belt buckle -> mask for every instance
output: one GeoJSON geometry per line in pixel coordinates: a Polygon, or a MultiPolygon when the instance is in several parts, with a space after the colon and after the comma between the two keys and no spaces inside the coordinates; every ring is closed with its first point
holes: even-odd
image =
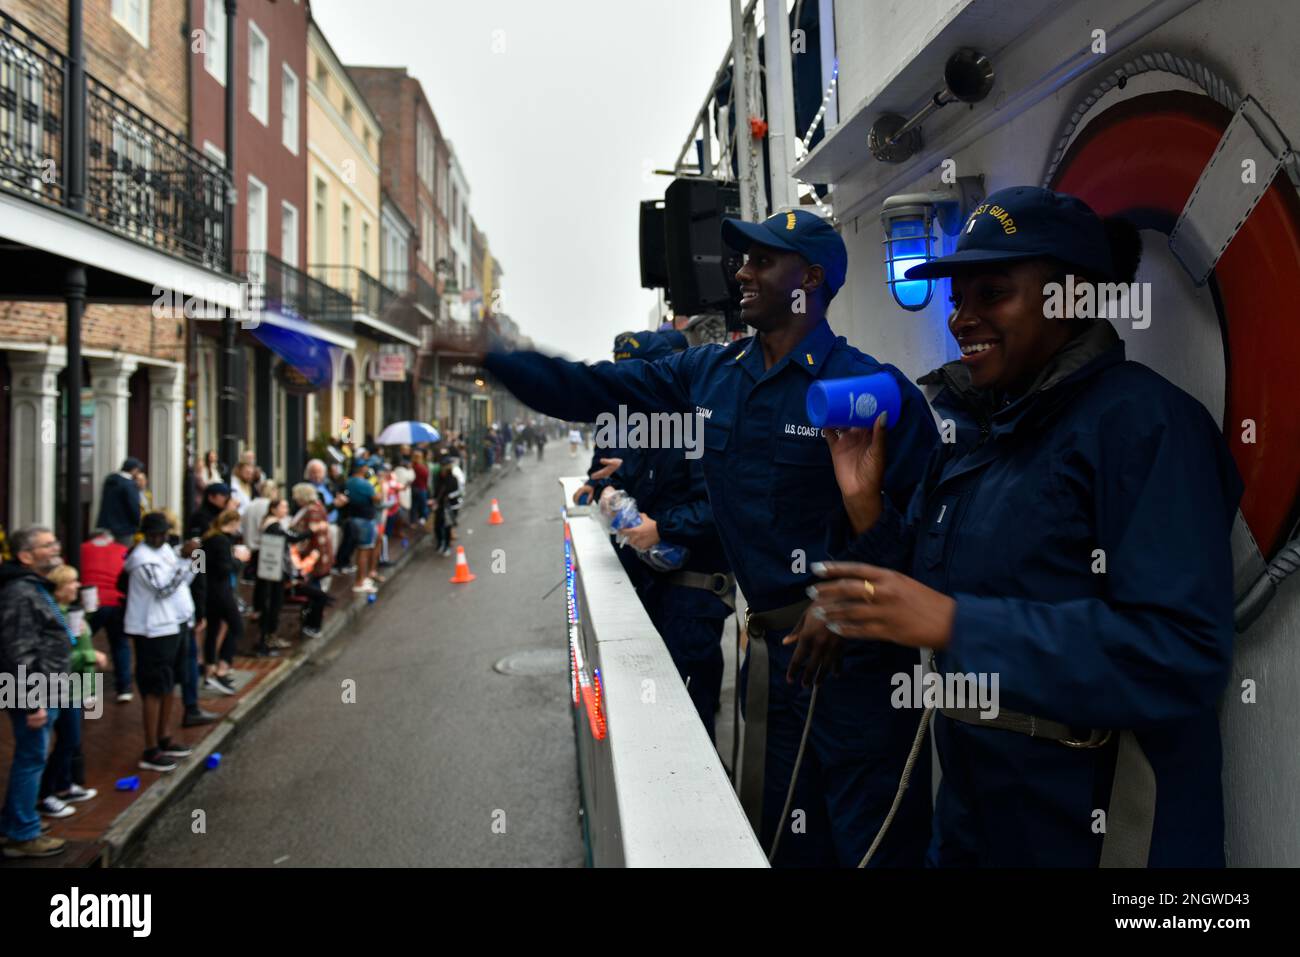
{"type": "Polygon", "coordinates": [[[745,630],[748,636],[755,639],[762,640],[764,632],[762,625],[753,623],[753,618],[756,616],[751,607],[747,607],[745,614],[745,630]]]}
{"type": "Polygon", "coordinates": [[[1111,738],[1113,731],[1109,730],[1102,731],[1097,729],[1092,729],[1087,739],[1068,738],[1059,740],[1059,743],[1067,747],[1077,749],[1094,749],[1104,746],[1111,738]]]}
{"type": "Polygon", "coordinates": [[[721,598],[726,595],[729,590],[730,580],[730,576],[722,573],[713,573],[711,577],[713,580],[709,590],[716,596],[721,598]]]}

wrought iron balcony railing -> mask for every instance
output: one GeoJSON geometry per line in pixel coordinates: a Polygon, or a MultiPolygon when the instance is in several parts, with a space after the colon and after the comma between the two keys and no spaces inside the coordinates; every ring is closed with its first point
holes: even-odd
{"type": "Polygon", "coordinates": [[[261,299],[265,308],[277,308],[305,321],[332,324],[345,323],[350,325],[354,307],[348,296],[323,282],[265,252],[241,250],[235,253],[235,273],[250,281],[261,284],[261,299]]]}
{"type": "Polygon", "coordinates": [[[63,165],[62,161],[65,58],[61,53],[12,19],[0,13],[0,186],[53,205],[64,204],[63,165]]]}
{"type": "Polygon", "coordinates": [[[422,318],[419,312],[401,300],[396,292],[359,267],[321,264],[315,264],[308,267],[311,274],[331,287],[347,295],[352,303],[354,317],[367,317],[388,324],[414,337],[419,337],[422,318]]]}
{"type": "Polygon", "coordinates": [[[438,310],[438,296],[435,288],[416,273],[406,269],[383,270],[381,282],[401,296],[407,296],[413,304],[420,306],[428,313],[427,322],[437,318],[438,310]]]}
{"type": "Polygon", "coordinates": [[[68,125],[65,120],[69,96],[84,96],[86,121],[84,166],[86,173],[85,216],[120,234],[164,252],[215,268],[225,267],[225,169],[95,78],[85,74],[85,89],[68,89],[68,63],[62,54],[12,18],[0,12],[0,188],[48,205],[62,207],[68,203],[68,125]]]}

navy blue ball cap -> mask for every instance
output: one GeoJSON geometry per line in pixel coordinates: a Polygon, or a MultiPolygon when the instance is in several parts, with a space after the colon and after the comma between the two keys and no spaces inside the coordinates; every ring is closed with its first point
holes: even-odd
{"type": "Polygon", "coordinates": [[[670,341],[662,334],[650,331],[626,332],[616,337],[614,344],[614,358],[616,362],[634,359],[649,361],[671,355],[675,350],[670,341]]]}
{"type": "Polygon", "coordinates": [[[962,228],[955,252],[909,268],[904,276],[909,280],[947,277],[967,267],[984,264],[1005,263],[1041,258],[1054,258],[1081,271],[1106,279],[1114,278],[1115,268],[1102,219],[1078,197],[1033,186],[1021,186],[1000,190],[987,197],[972,213],[962,228]]]}
{"type": "Polygon", "coordinates": [[[722,225],[722,238],[727,245],[742,252],[748,251],[751,245],[757,244],[800,254],[812,265],[821,265],[825,274],[825,283],[832,296],[844,284],[847,268],[847,252],[842,238],[828,221],[807,210],[798,209],[774,214],[759,224],[737,219],[724,219],[722,225]]]}
{"type": "Polygon", "coordinates": [[[229,497],[232,492],[231,488],[227,483],[221,482],[215,482],[205,486],[204,495],[223,495],[229,497]]]}

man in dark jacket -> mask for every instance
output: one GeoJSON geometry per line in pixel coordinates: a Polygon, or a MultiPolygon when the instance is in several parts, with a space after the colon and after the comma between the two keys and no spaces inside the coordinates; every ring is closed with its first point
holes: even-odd
{"type": "Polygon", "coordinates": [[[0,814],[0,832],[5,858],[54,856],[66,849],[64,840],[42,836],[36,806],[52,728],[61,702],[27,699],[29,675],[66,675],[69,671],[71,638],[45,576],[62,563],[60,544],[48,527],[30,526],[16,531],[11,544],[16,561],[0,565],[0,680],[14,683],[15,700],[4,702],[13,728],[14,750],[4,806],[0,814]]]}
{"type": "Polygon", "coordinates": [[[135,477],[144,470],[143,462],[130,456],[123,462],[121,470],[106,477],[103,486],[97,527],[109,529],[120,544],[131,545],[141,520],[140,490],[135,477]]]}

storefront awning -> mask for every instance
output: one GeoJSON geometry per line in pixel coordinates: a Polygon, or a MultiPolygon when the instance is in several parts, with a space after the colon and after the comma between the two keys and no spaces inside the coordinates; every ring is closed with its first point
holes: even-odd
{"type": "Polygon", "coordinates": [[[267,311],[259,323],[247,329],[250,333],[300,374],[306,383],[319,389],[328,385],[331,378],[332,363],[329,348],[331,344],[348,348],[355,348],[355,341],[350,345],[336,340],[349,338],[315,329],[310,324],[278,314],[273,315],[267,311]]]}

